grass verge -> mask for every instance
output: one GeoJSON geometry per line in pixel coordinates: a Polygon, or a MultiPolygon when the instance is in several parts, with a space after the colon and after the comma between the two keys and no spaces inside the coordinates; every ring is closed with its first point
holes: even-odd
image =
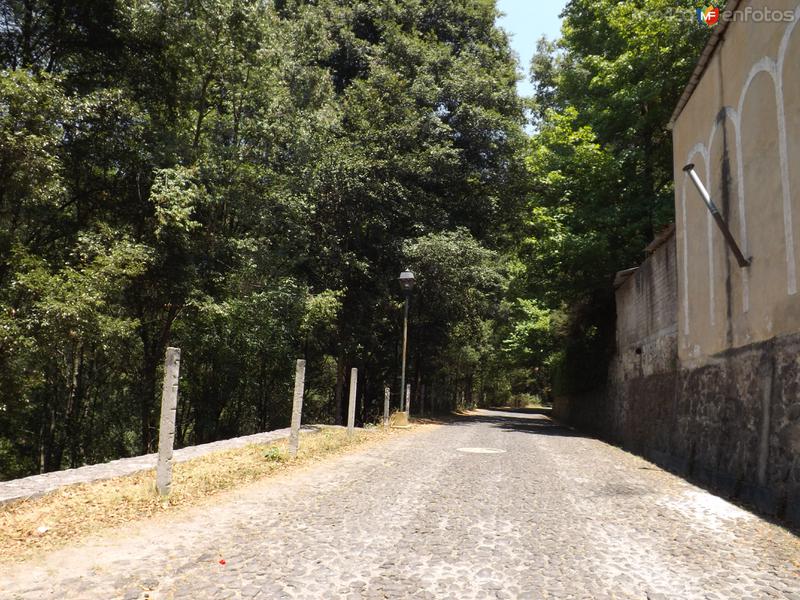
{"type": "Polygon", "coordinates": [[[298,456],[292,460],[288,455],[287,439],[264,445],[256,444],[233,450],[214,453],[174,465],[172,492],[166,499],[160,497],[155,490],[155,470],[150,470],[119,478],[68,486],[34,499],[19,501],[0,506],[0,563],[19,562],[59,548],[110,528],[210,501],[219,493],[294,468],[404,433],[397,430],[374,427],[356,431],[351,439],[343,428],[326,428],[302,436],[298,456]]]}

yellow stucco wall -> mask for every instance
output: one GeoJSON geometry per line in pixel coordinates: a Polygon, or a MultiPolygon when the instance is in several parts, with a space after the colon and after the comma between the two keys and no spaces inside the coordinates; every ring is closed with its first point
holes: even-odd
{"type": "Polygon", "coordinates": [[[742,2],[738,9],[794,10],[793,22],[732,22],[673,128],[678,269],[679,355],[683,364],[703,364],[720,352],[777,336],[800,331],[800,294],[797,287],[800,274],[800,24],[800,0],[742,2]],[[754,257],[750,268],[739,268],[690,179],[681,169],[689,162],[696,164],[696,170],[728,222],[745,255],[754,257]]]}

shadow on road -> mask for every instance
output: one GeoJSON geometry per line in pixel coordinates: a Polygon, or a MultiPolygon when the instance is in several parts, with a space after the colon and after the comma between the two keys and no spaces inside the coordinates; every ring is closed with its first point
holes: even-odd
{"type": "Polygon", "coordinates": [[[551,417],[552,415],[552,408],[548,407],[520,408],[506,407],[492,407],[488,409],[484,409],[492,412],[507,413],[518,415],[541,415],[551,417]]]}
{"type": "Polygon", "coordinates": [[[538,435],[570,437],[591,437],[559,423],[550,417],[550,409],[545,408],[529,409],[478,409],[467,414],[456,414],[446,423],[457,426],[478,423],[484,423],[505,431],[512,432],[528,433],[538,435]]]}

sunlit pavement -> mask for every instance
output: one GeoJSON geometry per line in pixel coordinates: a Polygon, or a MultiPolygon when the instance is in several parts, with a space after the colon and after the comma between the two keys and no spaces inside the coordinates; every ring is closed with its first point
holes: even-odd
{"type": "Polygon", "coordinates": [[[144,525],[128,534],[63,551],[43,563],[0,575],[0,596],[15,598],[450,598],[800,598],[800,541],[795,535],[617,448],[562,427],[537,413],[481,411],[442,426],[423,429],[270,481],[251,486],[217,504],[144,525]]]}

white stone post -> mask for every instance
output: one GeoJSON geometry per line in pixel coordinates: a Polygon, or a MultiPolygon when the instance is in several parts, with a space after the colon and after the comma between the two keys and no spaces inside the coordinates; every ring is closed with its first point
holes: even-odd
{"type": "Polygon", "coordinates": [[[405,412],[406,412],[409,417],[410,415],[410,411],[411,389],[411,384],[406,384],[406,391],[405,412]]]}
{"type": "Polygon", "coordinates": [[[164,380],[163,385],[159,434],[158,457],[156,476],[156,486],[160,495],[165,496],[171,492],[173,454],[180,365],[180,348],[168,347],[166,351],[164,380]]]}
{"type": "Polygon", "coordinates": [[[356,402],[357,380],[358,372],[357,368],[352,368],[351,372],[349,394],[348,416],[347,429],[348,435],[352,436],[354,432],[356,402]]]}
{"type": "Polygon", "coordinates": [[[383,423],[384,427],[389,427],[390,400],[390,388],[385,386],[384,403],[384,408],[383,423]]]}
{"type": "Polygon", "coordinates": [[[292,458],[296,457],[298,451],[303,399],[305,371],[306,362],[303,358],[296,361],[296,367],[291,424],[291,429],[289,443],[289,453],[292,458]]]}

